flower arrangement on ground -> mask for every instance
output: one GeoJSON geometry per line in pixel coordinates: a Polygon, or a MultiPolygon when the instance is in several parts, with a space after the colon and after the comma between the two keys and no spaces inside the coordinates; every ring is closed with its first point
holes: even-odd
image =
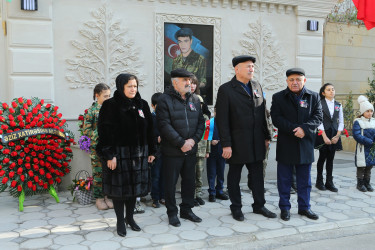
{"type": "Polygon", "coordinates": [[[44,100],[39,98],[25,99],[21,97],[13,99],[10,105],[0,102],[0,179],[0,192],[4,191],[8,188],[12,196],[19,198],[19,210],[23,212],[23,202],[26,196],[42,193],[47,191],[59,202],[57,194],[54,187],[61,182],[61,178],[70,172],[70,164],[73,154],[70,146],[74,141],[73,133],[67,129],[66,120],[62,119],[62,114],[58,112],[58,107],[51,104],[44,105],[44,100]]]}

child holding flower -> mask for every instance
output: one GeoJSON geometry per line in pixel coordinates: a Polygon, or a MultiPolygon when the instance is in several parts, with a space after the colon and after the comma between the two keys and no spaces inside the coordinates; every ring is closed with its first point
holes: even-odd
{"type": "Polygon", "coordinates": [[[110,95],[110,87],[103,83],[95,85],[93,99],[96,100],[87,111],[84,117],[83,128],[83,134],[89,138],[91,142],[90,147],[90,156],[93,173],[93,193],[96,200],[96,205],[99,210],[105,210],[109,208],[113,208],[113,204],[111,200],[103,196],[102,189],[102,166],[99,158],[96,152],[96,148],[98,139],[97,123],[100,109],[102,105],[105,100],[109,99],[110,95]]]}
{"type": "Polygon", "coordinates": [[[321,88],[319,94],[320,94],[323,113],[323,123],[318,127],[319,133],[316,139],[315,148],[319,148],[319,158],[317,162],[317,172],[316,187],[320,190],[329,190],[336,193],[338,191],[333,182],[333,178],[332,174],[333,170],[333,162],[336,151],[342,150],[342,147],[340,135],[344,128],[344,123],[342,105],[334,99],[335,95],[335,91],[334,86],[330,83],[326,83],[321,88]],[[326,183],[323,182],[323,167],[325,161],[326,163],[326,183]]]}
{"type": "Polygon", "coordinates": [[[353,127],[353,138],[357,141],[355,159],[355,164],[357,168],[357,188],[359,191],[366,192],[366,191],[373,192],[373,189],[370,183],[371,175],[371,170],[375,162],[374,142],[375,136],[375,120],[372,116],[374,111],[373,105],[368,101],[366,97],[362,95],[358,97],[358,102],[360,106],[360,111],[361,115],[356,119],[354,120],[353,127]]]}

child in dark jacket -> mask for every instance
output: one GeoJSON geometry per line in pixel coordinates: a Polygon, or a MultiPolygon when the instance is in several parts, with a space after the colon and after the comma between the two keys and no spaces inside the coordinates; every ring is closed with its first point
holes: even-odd
{"type": "MultiPolygon", "coordinates": [[[[229,200],[228,196],[223,192],[224,184],[224,178],[225,160],[222,156],[223,150],[220,142],[218,130],[215,121],[214,126],[214,130],[212,139],[211,144],[211,151],[207,160],[207,176],[209,187],[208,191],[209,193],[209,202],[215,202],[217,198],[223,200],[229,200]],[[217,183],[215,188],[215,177],[217,183]]],[[[215,109],[215,117],[216,115],[216,107],[215,109]]]]}
{"type": "Polygon", "coordinates": [[[152,115],[154,132],[154,137],[155,145],[157,145],[157,149],[154,162],[151,168],[151,179],[152,183],[151,192],[151,197],[153,201],[152,205],[155,209],[160,207],[160,203],[165,204],[164,197],[164,192],[162,176],[161,174],[162,170],[162,157],[160,145],[161,140],[159,131],[157,127],[155,109],[156,111],[157,101],[162,93],[154,93],[151,98],[151,105],[153,109],[152,115]]]}
{"type": "Polygon", "coordinates": [[[364,192],[368,191],[372,192],[374,190],[370,184],[371,174],[371,170],[375,162],[375,153],[373,148],[374,144],[375,136],[375,120],[372,116],[374,111],[373,105],[369,102],[365,96],[359,96],[358,101],[360,105],[360,110],[361,114],[359,118],[355,119],[353,125],[353,138],[357,141],[355,159],[355,164],[357,168],[357,190],[364,192]]]}

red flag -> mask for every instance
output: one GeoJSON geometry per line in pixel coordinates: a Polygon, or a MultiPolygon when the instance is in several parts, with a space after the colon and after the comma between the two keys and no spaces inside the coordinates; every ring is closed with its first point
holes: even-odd
{"type": "Polygon", "coordinates": [[[177,44],[172,40],[167,37],[165,37],[164,40],[164,46],[165,56],[167,56],[173,59],[177,57],[180,53],[180,50],[178,44],[177,44]]]}
{"type": "Polygon", "coordinates": [[[353,0],[353,2],[357,9],[358,10],[357,17],[358,20],[363,20],[366,27],[369,30],[375,27],[375,1],[373,0],[353,0]]]}

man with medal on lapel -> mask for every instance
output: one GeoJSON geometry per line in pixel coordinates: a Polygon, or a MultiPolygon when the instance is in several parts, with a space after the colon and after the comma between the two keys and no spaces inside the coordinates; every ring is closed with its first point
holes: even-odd
{"type": "Polygon", "coordinates": [[[180,205],[180,217],[195,222],[203,221],[191,211],[194,206],[195,180],[195,172],[197,145],[201,139],[205,129],[205,122],[202,112],[199,98],[195,94],[191,94],[191,73],[184,69],[176,69],[171,71],[172,85],[167,87],[164,93],[159,97],[156,110],[156,115],[157,123],[161,138],[161,149],[163,161],[162,171],[164,184],[165,199],[169,224],[176,227],[181,225],[177,216],[178,212],[175,196],[176,185],[179,175],[181,175],[181,194],[182,202],[180,205]]]}
{"type": "Polygon", "coordinates": [[[267,128],[265,107],[262,88],[259,83],[253,80],[255,58],[247,55],[243,55],[232,58],[232,64],[235,70],[235,75],[232,80],[220,86],[217,97],[216,108],[216,120],[220,138],[223,149],[223,156],[229,164],[229,168],[227,180],[228,192],[231,203],[230,208],[234,219],[240,221],[244,221],[244,216],[241,210],[242,206],[241,197],[241,193],[239,185],[243,165],[246,165],[252,185],[252,191],[254,202],[252,205],[253,212],[269,218],[275,218],[276,214],[268,210],[265,206],[263,167],[263,160],[265,159],[266,149],[269,145],[271,136],[267,128]]]}
{"type": "Polygon", "coordinates": [[[293,168],[295,165],[297,183],[298,205],[298,214],[305,216],[310,219],[316,220],[320,217],[310,210],[311,176],[311,165],[314,160],[314,145],[317,127],[322,123],[323,119],[322,109],[319,94],[308,89],[305,86],[306,79],[304,70],[300,68],[292,68],[286,71],[286,77],[287,87],[286,89],[274,94],[272,99],[271,114],[273,125],[278,128],[278,135],[276,152],[277,170],[277,183],[279,195],[279,207],[281,210],[281,219],[288,221],[290,218],[290,192],[292,181],[292,174],[293,168]]]}

